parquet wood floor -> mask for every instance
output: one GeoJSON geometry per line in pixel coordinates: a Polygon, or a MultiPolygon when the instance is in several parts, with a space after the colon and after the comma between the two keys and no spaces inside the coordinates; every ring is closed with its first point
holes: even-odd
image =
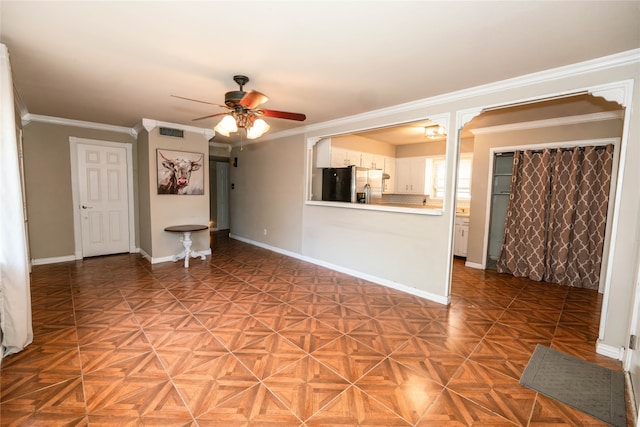
{"type": "Polygon", "coordinates": [[[179,263],[150,264],[138,255],[119,255],[34,267],[32,275],[34,342],[22,352],[5,358],[0,369],[0,424],[50,426],[73,425],[111,426],[128,425],[186,426],[463,426],[604,425],[599,421],[518,385],[518,380],[537,342],[620,371],[620,362],[595,354],[601,298],[596,292],[552,285],[466,268],[461,260],[455,260],[451,303],[448,307],[230,239],[218,239],[210,260],[193,260],[188,270],[179,263]]]}

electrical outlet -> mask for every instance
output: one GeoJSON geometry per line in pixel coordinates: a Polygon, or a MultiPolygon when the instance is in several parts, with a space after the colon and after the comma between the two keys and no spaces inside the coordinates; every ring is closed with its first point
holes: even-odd
{"type": "Polygon", "coordinates": [[[263,230],[265,237],[267,234],[267,230],[265,227],[264,232],[263,230]]]}

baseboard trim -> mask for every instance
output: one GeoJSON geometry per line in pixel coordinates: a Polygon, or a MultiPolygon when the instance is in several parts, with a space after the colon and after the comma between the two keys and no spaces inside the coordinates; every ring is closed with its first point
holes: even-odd
{"type": "Polygon", "coordinates": [[[484,267],[481,263],[477,263],[468,261],[465,261],[465,267],[467,267],[477,269],[484,269],[484,267]]]}
{"type": "Polygon", "coordinates": [[[449,297],[444,297],[427,292],[408,286],[372,275],[330,263],[272,246],[256,241],[232,234],[229,237],[242,242],[256,246],[297,259],[308,262],[343,273],[397,290],[445,305],[450,303],[449,297]]]}
{"type": "MultiPolygon", "coordinates": [[[[154,258],[144,251],[145,250],[140,249],[140,253],[142,257],[152,264],[156,264],[166,262],[174,262],[173,259],[174,255],[167,256],[154,258]]],[[[208,249],[198,252],[203,253],[207,256],[211,256],[211,250],[209,247],[208,249]]]]}
{"type": "Polygon", "coordinates": [[[620,347],[616,347],[598,342],[596,346],[596,353],[608,357],[616,359],[621,361],[623,360],[624,348],[620,347]]]}
{"type": "Polygon", "coordinates": [[[43,265],[59,263],[74,261],[76,261],[76,256],[72,255],[66,255],[68,256],[55,257],[36,259],[32,259],[32,265],[43,265]]]}

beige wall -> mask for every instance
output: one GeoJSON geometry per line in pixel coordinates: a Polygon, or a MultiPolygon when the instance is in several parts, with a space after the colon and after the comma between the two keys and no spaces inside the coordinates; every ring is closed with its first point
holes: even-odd
{"type": "Polygon", "coordinates": [[[485,230],[488,212],[487,200],[489,188],[489,169],[492,161],[490,152],[492,148],[506,147],[529,146],[537,144],[603,138],[620,138],[622,131],[622,120],[608,120],[610,121],[592,122],[576,125],[558,126],[541,129],[514,131],[480,135],[475,137],[472,177],[472,188],[471,195],[468,252],[467,261],[482,265],[484,256],[483,252],[486,239],[485,230]]]}
{"type": "MultiPolygon", "coordinates": [[[[129,134],[38,122],[31,122],[23,126],[24,160],[30,253],[32,259],[37,260],[51,258],[75,256],[70,152],[69,136],[75,137],[133,144],[134,176],[134,194],[137,190],[136,142],[129,134]]],[[[134,210],[137,214],[137,204],[134,197],[134,210]]]]}
{"type": "Polygon", "coordinates": [[[407,157],[435,156],[440,155],[445,155],[446,151],[446,139],[441,141],[434,141],[412,144],[400,145],[396,147],[396,157],[400,158],[407,157]]]}
{"type": "Polygon", "coordinates": [[[301,239],[302,235],[302,205],[304,198],[304,142],[299,135],[280,139],[261,138],[255,143],[245,145],[241,151],[237,146],[232,150],[231,157],[238,157],[238,167],[230,166],[230,181],[234,188],[230,190],[231,233],[240,237],[296,253],[302,253],[301,239]]]}
{"type": "MultiPolygon", "coordinates": [[[[146,254],[151,257],[153,261],[162,260],[183,251],[183,246],[179,239],[182,234],[166,232],[164,228],[169,226],[189,224],[209,225],[209,200],[208,141],[204,135],[188,131],[184,131],[184,138],[176,138],[159,134],[159,128],[155,128],[148,132],[148,147],[145,151],[149,157],[145,160],[141,157],[141,170],[148,168],[148,173],[144,176],[149,180],[143,189],[141,180],[141,192],[148,191],[149,214],[146,218],[141,215],[141,223],[148,220],[148,229],[151,246],[150,250],[143,249],[146,254]],[[204,195],[179,195],[157,194],[157,160],[156,153],[157,149],[201,153],[204,173],[204,195]]],[[[193,250],[202,251],[209,248],[209,234],[205,231],[200,231],[192,234],[193,250]]]]}
{"type": "Polygon", "coordinates": [[[395,146],[391,144],[356,135],[344,135],[330,138],[332,147],[337,147],[349,150],[391,157],[395,157],[395,146]]]}

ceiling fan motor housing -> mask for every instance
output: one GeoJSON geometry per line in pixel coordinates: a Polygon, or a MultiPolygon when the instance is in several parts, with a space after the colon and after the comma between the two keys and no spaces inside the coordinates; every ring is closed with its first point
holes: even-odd
{"type": "Polygon", "coordinates": [[[246,85],[249,81],[249,77],[242,75],[236,75],[232,78],[239,86],[239,90],[227,92],[225,95],[225,104],[230,107],[236,107],[242,99],[246,94],[243,90],[244,85],[246,85]]]}
{"type": "Polygon", "coordinates": [[[241,100],[242,100],[246,93],[247,92],[241,91],[230,91],[225,94],[225,103],[227,106],[232,108],[238,105],[241,100]]]}

